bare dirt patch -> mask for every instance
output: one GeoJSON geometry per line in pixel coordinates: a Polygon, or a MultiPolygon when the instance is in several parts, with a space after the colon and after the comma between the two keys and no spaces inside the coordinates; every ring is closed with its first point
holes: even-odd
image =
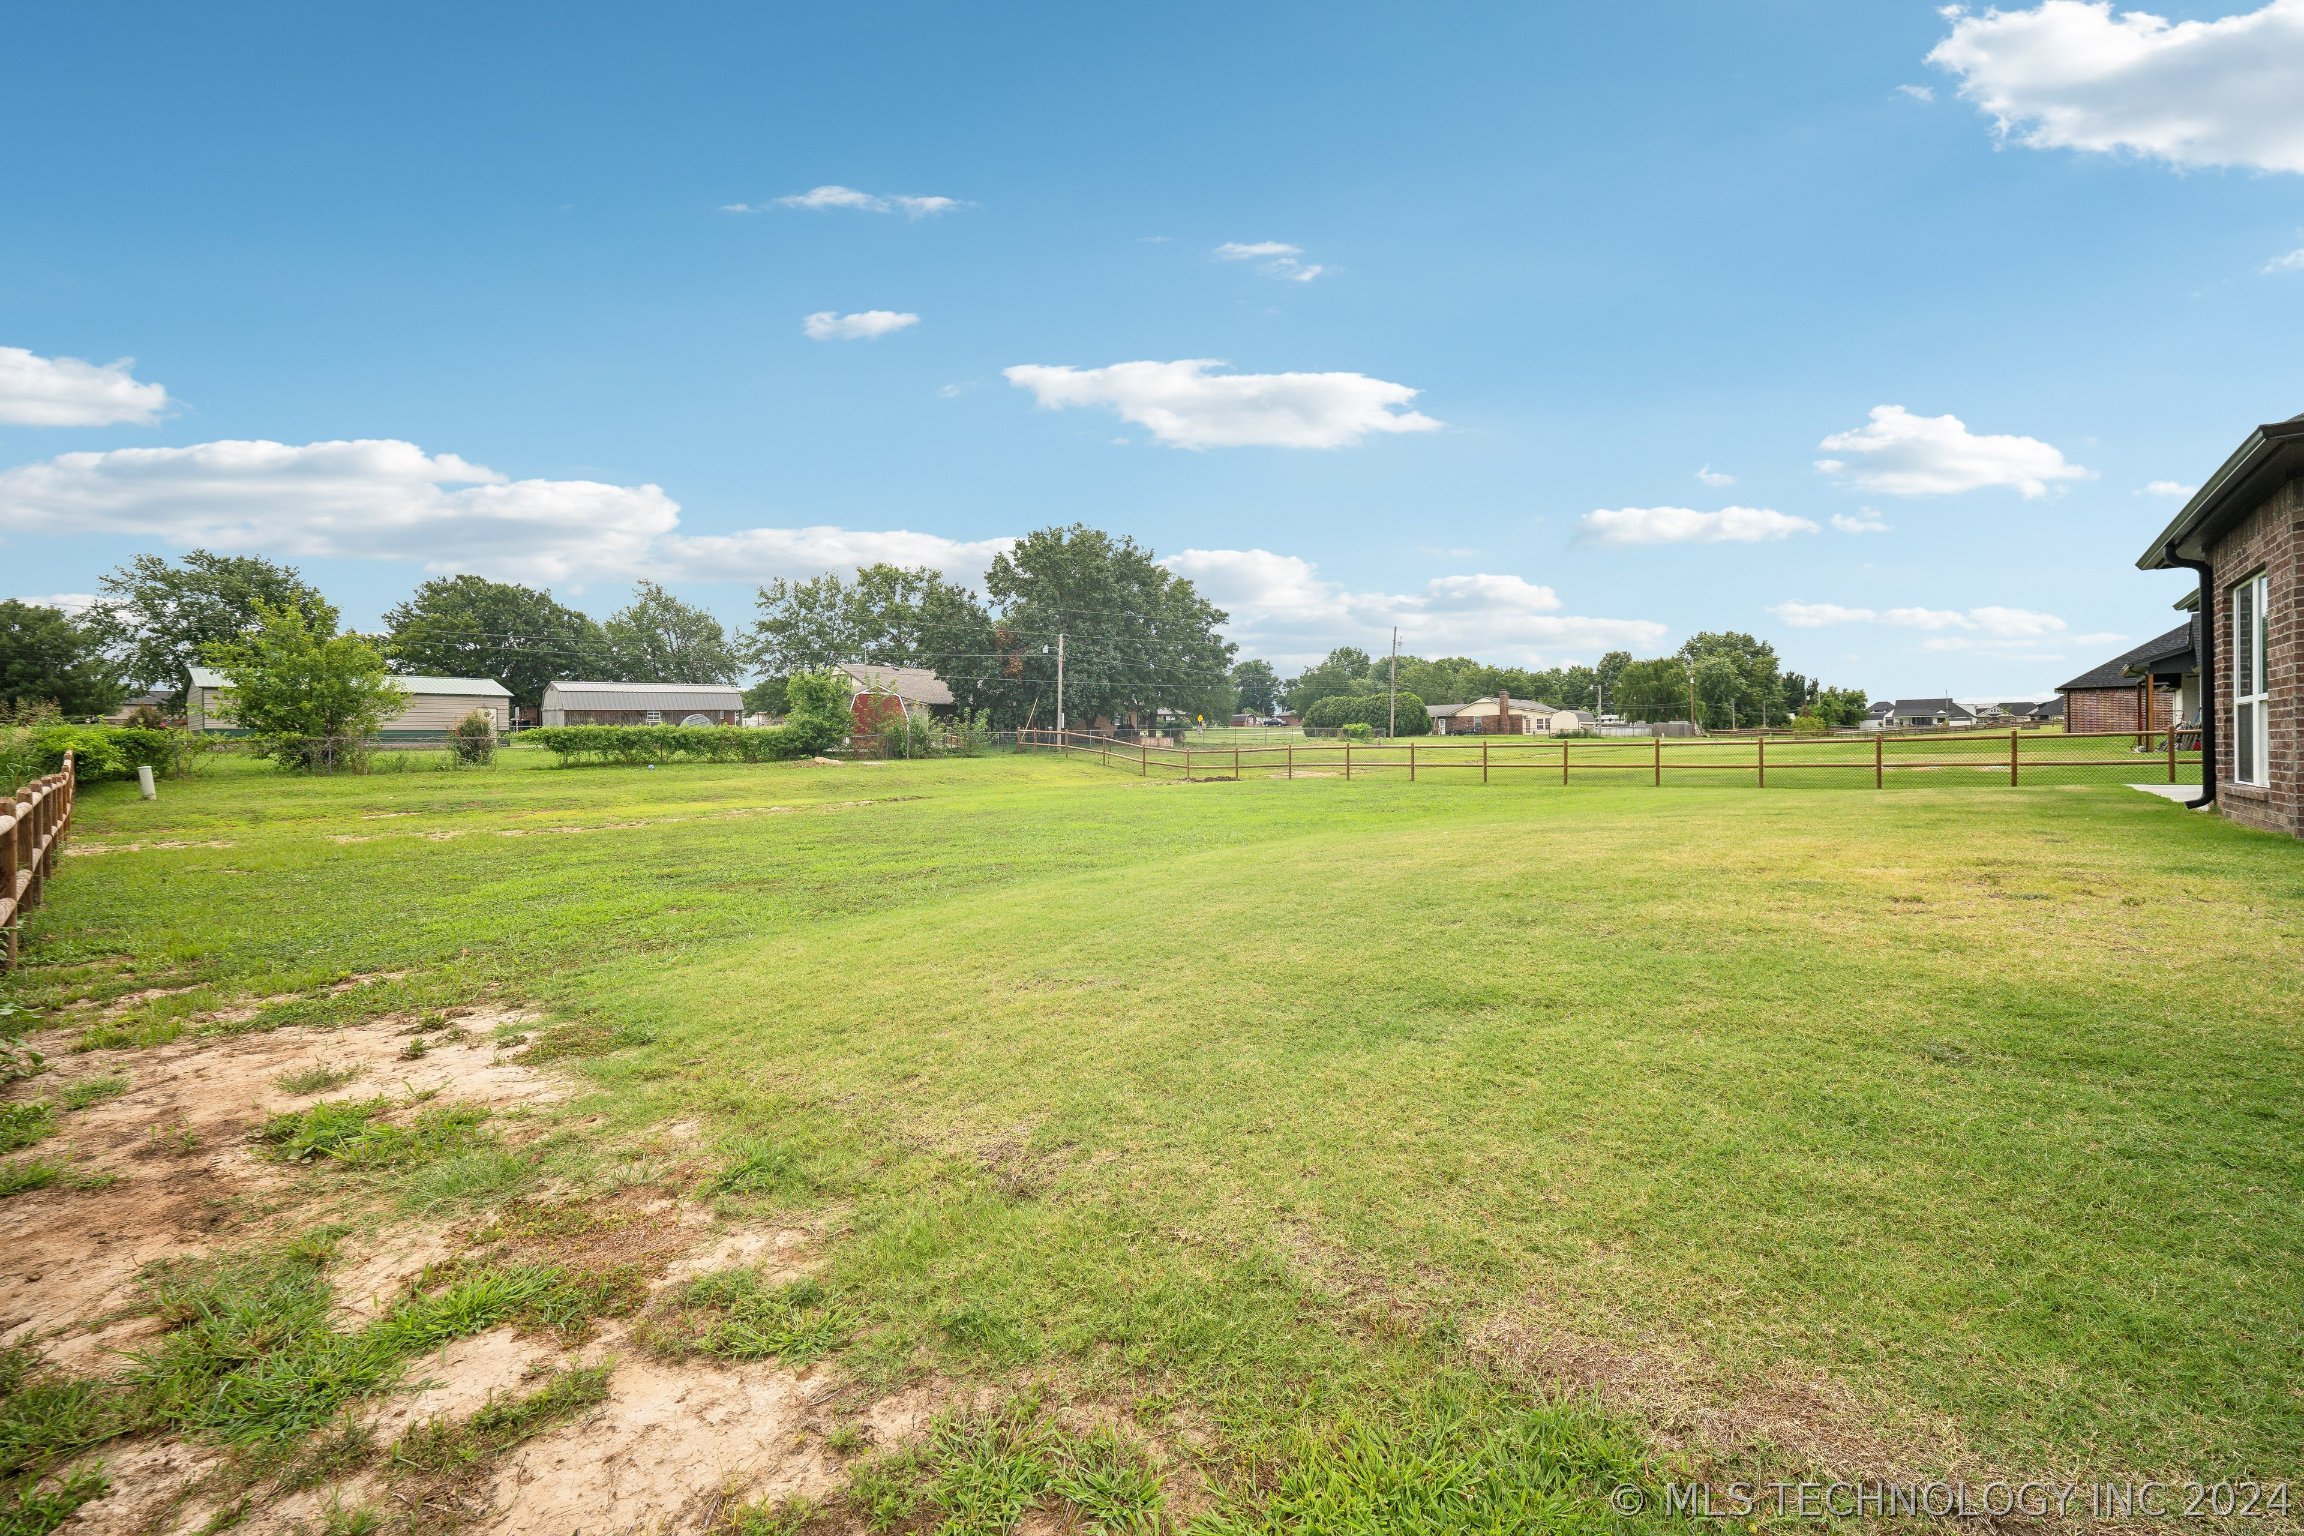
{"type": "Polygon", "coordinates": [[[189,849],[227,849],[236,845],[230,840],[163,840],[150,842],[98,843],[83,841],[67,841],[60,851],[64,857],[90,857],[121,853],[131,853],[147,851],[171,851],[189,849]]]}
{"type": "MultiPolygon", "coordinates": [[[[336,1030],[294,1028],[222,1038],[184,1039],[151,1050],[65,1053],[55,1070],[10,1086],[5,1098],[50,1098],[77,1081],[125,1073],[128,1092],[63,1118],[42,1151],[66,1152],[81,1179],[110,1179],[99,1188],[55,1186],[0,1202],[0,1243],[12,1257],[0,1279],[0,1343],[44,1342],[56,1363],[74,1366],[120,1341],[103,1327],[132,1300],[136,1273],[151,1262],[236,1240],[294,1199],[287,1173],[254,1153],[249,1142],[269,1116],[326,1098],[425,1093],[497,1107],[547,1104],[566,1095],[564,1082],[501,1056],[484,1036],[437,1045],[415,1060],[404,1059],[406,1019],[394,1017],[336,1030]],[[357,1079],[320,1095],[294,1095],[277,1085],[283,1073],[348,1064],[358,1068],[357,1079]]],[[[504,1010],[479,1010],[459,1020],[468,1027],[533,1018],[504,1010]]]]}

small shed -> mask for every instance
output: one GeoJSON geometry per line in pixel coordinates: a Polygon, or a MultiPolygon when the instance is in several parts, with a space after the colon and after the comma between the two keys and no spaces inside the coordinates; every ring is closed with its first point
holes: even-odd
{"type": "Polygon", "coordinates": [[[1592,730],[1598,723],[1598,717],[1590,712],[1574,709],[1561,709],[1553,712],[1546,725],[1547,732],[1554,735],[1569,735],[1592,730]]]}
{"type": "MultiPolygon", "coordinates": [[[[407,705],[379,729],[380,741],[436,740],[451,731],[466,717],[477,711],[487,716],[494,731],[502,732],[510,721],[511,694],[494,679],[398,675],[392,679],[410,694],[407,705]]],[[[230,684],[223,674],[207,667],[190,667],[185,719],[192,729],[221,734],[237,734],[240,728],[217,698],[230,684]]]]}
{"type": "Polygon", "coordinates": [[[555,681],[547,684],[541,703],[542,724],[547,727],[567,725],[740,725],[744,714],[742,690],[733,685],[705,683],[555,681]]]}

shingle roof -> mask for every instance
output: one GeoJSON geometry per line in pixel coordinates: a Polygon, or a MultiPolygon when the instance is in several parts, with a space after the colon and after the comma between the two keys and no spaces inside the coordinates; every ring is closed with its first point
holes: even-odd
{"type": "MultiPolygon", "coordinates": [[[[492,679],[393,674],[393,680],[410,693],[449,696],[510,697],[509,691],[501,684],[492,679]]],[[[229,681],[222,673],[212,668],[193,666],[188,668],[190,687],[229,688],[229,681]]]]}
{"type": "Polygon", "coordinates": [[[641,683],[594,681],[555,681],[547,684],[543,698],[544,707],[559,709],[689,711],[734,710],[742,708],[742,691],[733,685],[702,683],[641,683]]]}
{"type": "Polygon", "coordinates": [[[2133,689],[2139,680],[2128,674],[2128,667],[2175,657],[2193,648],[2192,624],[2188,623],[2144,643],[2084,673],[2059,687],[2058,692],[2099,689],[2133,689]]]}
{"type": "Polygon", "coordinates": [[[947,685],[930,669],[858,663],[844,663],[837,667],[866,691],[887,693],[907,702],[928,705],[949,705],[956,702],[947,685]]]}
{"type": "Polygon", "coordinates": [[[1951,698],[1895,699],[1888,713],[1896,718],[1932,717],[1938,714],[1972,717],[1974,713],[1951,698]]]}

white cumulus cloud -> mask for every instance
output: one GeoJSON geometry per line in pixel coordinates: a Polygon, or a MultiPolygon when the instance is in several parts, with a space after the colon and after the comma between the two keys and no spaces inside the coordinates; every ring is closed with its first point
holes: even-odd
{"type": "Polygon", "coordinates": [[[919,314],[881,310],[869,310],[846,314],[830,311],[812,313],[803,318],[802,329],[805,336],[818,341],[841,340],[872,340],[919,323],[919,314]]]}
{"type": "Polygon", "coordinates": [[[1219,260],[1254,263],[1258,271],[1268,276],[1291,281],[1308,282],[1321,275],[1325,268],[1319,264],[1304,262],[1302,247],[1282,242],[1267,241],[1249,243],[1227,242],[1217,247],[1215,254],[1219,260]]]}
{"type": "Polygon", "coordinates": [[[1838,531],[1851,534],[1881,533],[1888,531],[1890,527],[1876,510],[1869,507],[1863,507],[1854,515],[1838,513],[1831,514],[1829,521],[1831,526],[1838,531]]]}
{"type": "Polygon", "coordinates": [[[509,579],[550,582],[632,578],[753,580],[814,573],[882,560],[931,565],[972,582],[1007,540],[961,541],[907,531],[865,532],[826,526],[744,529],[724,534],[685,535],[675,501],[656,485],[624,486],[589,480],[513,479],[453,454],[431,454],[404,440],[356,440],[291,445],[265,441],[220,441],[179,448],[135,448],[70,454],[0,472],[0,529],[32,533],[113,534],[276,556],[411,561],[434,573],[467,571],[509,579]]]}
{"type": "Polygon", "coordinates": [[[722,211],[738,213],[764,212],[777,207],[815,211],[843,210],[922,217],[953,211],[969,205],[963,200],[937,195],[879,195],[836,184],[816,187],[806,192],[779,197],[767,203],[734,203],[722,205],[722,211]]]}
{"type": "Polygon", "coordinates": [[[2290,271],[2304,270],[2304,247],[2268,260],[2260,270],[2267,274],[2290,271]]]}
{"type": "Polygon", "coordinates": [[[1920,648],[1928,651],[2025,649],[2053,641],[2105,641],[2114,636],[2070,636],[2066,621],[2046,612],[1991,604],[1960,610],[1910,606],[1885,609],[1793,601],[1774,604],[1767,610],[1785,624],[1802,629],[1852,624],[1870,624],[1925,633],[1920,648]]]}
{"type": "Polygon", "coordinates": [[[2187,500],[2198,490],[2197,486],[2171,480],[2163,479],[2150,481],[2134,494],[2181,500],[2187,500]]]}
{"type": "Polygon", "coordinates": [[[1989,487],[2011,487],[2029,499],[2048,494],[2054,482],[2090,478],[2094,472],[2070,463],[2054,446],[2032,437],[1974,434],[1956,416],[1920,417],[1898,404],[1873,407],[1868,425],[1826,437],[1819,446],[1826,451],[1854,457],[1819,459],[1815,467],[1865,491],[1897,496],[1942,495],[1989,487]]]}
{"type": "Polygon", "coordinates": [[[102,365],[71,357],[44,357],[22,348],[0,346],[0,424],[32,426],[87,426],[153,423],[172,403],[163,385],[133,378],[133,359],[124,358],[102,365]]]}
{"type": "Polygon", "coordinates": [[[1579,539],[1589,544],[1629,546],[1688,543],[1752,543],[1779,540],[1797,533],[1818,531],[1818,525],[1811,520],[1769,509],[1732,506],[1713,512],[1670,506],[1640,508],[1600,509],[1585,514],[1579,524],[1579,539]]]}
{"type": "Polygon", "coordinates": [[[1717,489],[1733,485],[1737,480],[1733,474],[1715,470],[1707,463],[1695,473],[1695,478],[1705,486],[1717,489]]]}
{"type": "Polygon", "coordinates": [[[69,615],[83,614],[95,606],[96,600],[94,594],[80,593],[60,593],[56,594],[19,596],[15,600],[29,605],[57,609],[69,615]]]}
{"type": "Polygon", "coordinates": [[[1913,100],[1925,103],[1935,100],[1934,89],[1926,84],[1898,84],[1895,90],[1913,100]]]}
{"type": "Polygon", "coordinates": [[[2242,166],[2275,171],[2304,171],[2304,0],[2273,0],[2254,10],[2210,20],[2172,21],[2145,10],[2116,11],[2107,0],[2049,0],[2033,8],[1972,14],[1953,6],[1950,32],[1927,58],[1959,79],[1959,94],[1992,116],[1999,132],[2030,146],[2100,152],[2126,151],[2181,166],[2242,166]]]}
{"type": "Polygon", "coordinates": [[[1020,365],[1003,370],[1011,384],[1029,390],[1042,408],[1101,407],[1148,429],[1160,441],[1179,447],[1265,446],[1331,448],[1357,444],[1369,434],[1436,431],[1443,423],[1406,407],[1419,390],[1357,373],[1216,374],[1226,363],[1216,359],[1187,359],[1169,362],[1140,361],[1083,369],[1066,366],[1020,365]]]}
{"type": "Polygon", "coordinates": [[[1249,654],[1288,668],[1316,661],[1336,645],[1355,644],[1374,650],[1388,645],[1392,627],[1399,627],[1402,649],[1427,656],[1473,654],[1511,664],[1537,666],[1592,659],[1610,649],[1651,650],[1665,637],[1667,627],[1651,620],[1584,617],[1559,613],[1562,603],[1552,588],[1509,574],[1486,573],[1437,577],[1416,592],[1358,591],[1320,576],[1316,564],[1300,557],[1259,549],[1188,549],[1161,562],[1230,614],[1228,634],[1249,654]]]}

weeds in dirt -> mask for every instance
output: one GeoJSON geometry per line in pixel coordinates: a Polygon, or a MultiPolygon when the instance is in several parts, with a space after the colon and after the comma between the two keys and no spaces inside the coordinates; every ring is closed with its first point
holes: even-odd
{"type": "Polygon", "coordinates": [[[331,1322],[332,1293],[322,1274],[341,1231],[323,1230],[288,1244],[162,1268],[147,1283],[147,1297],[170,1331],[158,1348],[136,1357],[128,1377],[152,1421],[242,1444],[293,1439],[326,1426],[345,1404],[393,1386],[407,1361],[452,1341],[507,1323],[567,1332],[618,1299],[613,1286],[596,1276],[573,1275],[549,1266],[451,1267],[425,1276],[383,1316],[355,1331],[341,1331],[331,1322]]]}
{"type": "Polygon", "coordinates": [[[643,1329],[643,1337],[653,1347],[673,1356],[702,1354],[730,1360],[777,1359],[789,1365],[800,1365],[829,1356],[844,1343],[855,1325],[851,1314],[834,1304],[818,1282],[805,1278],[780,1286],[772,1285],[753,1270],[738,1268],[714,1272],[689,1281],[643,1329]]]}
{"type": "Polygon", "coordinates": [[[57,1106],[46,1101],[0,1101],[0,1153],[15,1152],[34,1145],[54,1131],[57,1119],[57,1106]]]}
{"type": "MultiPolygon", "coordinates": [[[[323,1157],[354,1168],[406,1168],[472,1145],[490,1111],[476,1104],[446,1104],[423,1109],[401,1122],[386,1117],[406,1106],[381,1096],[364,1100],[327,1101],[274,1116],[264,1125],[260,1138],[280,1160],[300,1163],[323,1157]]],[[[422,1096],[407,1103],[422,1103],[422,1096]]]]}
{"type": "Polygon", "coordinates": [[[84,1079],[68,1086],[59,1093],[59,1101],[66,1112],[80,1112],[99,1104],[122,1096],[128,1092],[131,1085],[129,1077],[123,1073],[84,1079]]]}
{"type": "Polygon", "coordinates": [[[329,1091],[352,1082],[361,1075],[362,1069],[357,1063],[340,1064],[318,1064],[281,1073],[273,1081],[282,1092],[298,1096],[309,1096],[329,1091]]]}
{"type": "Polygon", "coordinates": [[[799,1198],[815,1193],[821,1184],[791,1149],[779,1143],[758,1137],[735,1142],[730,1159],[704,1186],[706,1194],[764,1197],[799,1198]]]}
{"type": "Polygon", "coordinates": [[[108,1493],[110,1481],[100,1468],[77,1469],[48,1484],[30,1483],[10,1494],[0,1494],[0,1536],[43,1536],[60,1526],[82,1506],[108,1493]]]}
{"type": "Polygon", "coordinates": [[[76,1186],[85,1182],[76,1177],[65,1159],[50,1154],[9,1159],[0,1163],[0,1199],[62,1184],[76,1186]]]}
{"type": "Polygon", "coordinates": [[[576,1416],[607,1399],[614,1361],[556,1371],[535,1391],[522,1396],[490,1400],[463,1421],[435,1418],[408,1430],[392,1450],[391,1461],[396,1469],[427,1475],[451,1474],[477,1467],[526,1441],[542,1430],[576,1416]]]}

